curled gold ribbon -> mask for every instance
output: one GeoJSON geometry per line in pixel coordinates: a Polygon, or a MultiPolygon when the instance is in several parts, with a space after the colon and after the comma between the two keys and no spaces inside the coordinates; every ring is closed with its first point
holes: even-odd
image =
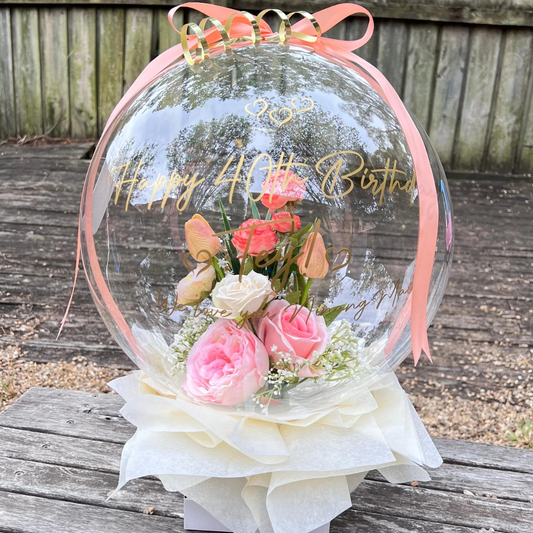
{"type": "Polygon", "coordinates": [[[195,23],[190,22],[182,26],[181,31],[181,44],[184,56],[189,65],[193,65],[209,57],[210,53],[209,46],[205,37],[205,35],[201,27],[195,23]],[[189,28],[196,34],[198,41],[197,47],[194,51],[196,56],[193,58],[191,51],[188,46],[188,34],[187,29],[189,28]],[[199,55],[199,51],[202,53],[199,55]]]}
{"type": "Polygon", "coordinates": [[[173,27],[181,36],[181,41],[184,57],[190,65],[196,64],[210,57],[210,48],[218,47],[222,43],[226,52],[230,50],[233,40],[231,36],[231,28],[236,18],[244,18],[250,23],[251,31],[249,36],[238,36],[244,39],[249,39],[254,44],[258,44],[263,40],[273,40],[277,38],[280,43],[288,43],[293,37],[305,42],[312,43],[317,41],[322,33],[319,23],[312,14],[305,11],[296,11],[288,15],[278,9],[265,9],[255,16],[245,11],[241,11],[231,14],[224,24],[214,17],[207,17],[201,20],[199,24],[189,23],[183,25],[179,33],[170,20],[173,27]],[[260,23],[268,12],[276,13],[281,20],[277,34],[273,33],[263,36],[261,32],[260,23]],[[299,15],[310,21],[315,31],[315,36],[303,32],[293,31],[290,20],[294,15],[299,15]],[[209,44],[204,32],[208,22],[219,31],[220,38],[209,44]],[[188,28],[192,30],[198,39],[196,49],[190,50],[188,46],[189,41],[188,28]]]}

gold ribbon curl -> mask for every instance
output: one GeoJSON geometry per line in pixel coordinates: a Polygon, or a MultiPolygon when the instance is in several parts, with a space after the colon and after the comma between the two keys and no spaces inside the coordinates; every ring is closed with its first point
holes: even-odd
{"type": "Polygon", "coordinates": [[[320,37],[322,33],[319,23],[310,13],[303,11],[298,11],[288,14],[278,9],[264,9],[256,17],[245,11],[234,13],[223,24],[217,19],[213,17],[207,17],[201,20],[199,24],[187,23],[181,27],[181,41],[184,57],[190,65],[194,65],[210,57],[210,51],[222,43],[226,52],[230,50],[235,39],[231,37],[231,26],[236,18],[244,18],[250,23],[251,31],[250,36],[240,36],[241,39],[251,40],[252,44],[258,44],[262,41],[270,41],[277,40],[281,43],[288,43],[293,37],[308,43],[316,42],[320,37]],[[265,37],[261,35],[260,23],[268,12],[276,13],[280,19],[280,23],[277,34],[273,33],[265,37]],[[293,31],[290,20],[294,15],[299,15],[310,21],[315,31],[315,35],[311,35],[301,32],[293,31]],[[209,44],[204,32],[207,22],[218,30],[221,38],[209,44]],[[188,46],[188,31],[189,27],[198,38],[197,48],[190,50],[188,46]]]}

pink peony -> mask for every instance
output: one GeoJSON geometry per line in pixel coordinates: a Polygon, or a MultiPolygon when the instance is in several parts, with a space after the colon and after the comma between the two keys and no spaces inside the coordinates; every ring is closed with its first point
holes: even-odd
{"type": "Polygon", "coordinates": [[[284,222],[280,222],[272,225],[275,230],[282,233],[296,232],[300,230],[301,226],[301,221],[299,216],[290,213],[285,211],[273,214],[272,219],[273,221],[282,220],[288,220],[292,218],[293,222],[289,221],[284,222]]]}
{"type": "Polygon", "coordinates": [[[184,389],[195,399],[227,406],[232,406],[245,402],[264,385],[269,368],[269,358],[264,346],[255,335],[244,328],[238,328],[234,321],[223,319],[219,319],[206,330],[194,345],[188,356],[187,363],[187,378],[183,385],[184,389]]]}
{"type": "MultiPolygon", "coordinates": [[[[291,305],[286,300],[274,300],[266,309],[265,315],[255,322],[255,327],[259,338],[263,343],[269,355],[277,361],[279,358],[274,351],[291,354],[296,363],[300,358],[314,362],[315,352],[320,354],[325,350],[329,337],[324,318],[316,315],[303,306],[291,305]]],[[[300,372],[299,377],[316,377],[316,373],[307,366],[303,366],[300,372]]]]}
{"type": "Polygon", "coordinates": [[[265,224],[262,220],[254,219],[250,219],[241,224],[240,228],[251,228],[235,232],[231,242],[239,252],[241,258],[249,242],[247,254],[251,256],[256,256],[263,251],[270,253],[274,251],[277,241],[277,236],[270,224],[265,224]],[[252,231],[252,226],[256,226],[250,239],[252,231]]]}
{"type": "Polygon", "coordinates": [[[305,179],[300,179],[294,172],[290,171],[281,170],[276,178],[273,172],[263,184],[263,188],[264,194],[261,199],[262,204],[272,212],[283,207],[289,202],[295,202],[303,199],[306,190],[305,179]]]}

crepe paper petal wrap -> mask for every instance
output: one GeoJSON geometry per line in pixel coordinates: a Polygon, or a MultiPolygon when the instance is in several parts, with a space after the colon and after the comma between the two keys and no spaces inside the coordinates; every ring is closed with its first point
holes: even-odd
{"type": "Polygon", "coordinates": [[[195,501],[234,533],[303,533],[307,533],[328,522],[351,506],[350,494],[361,482],[369,470],[378,469],[389,482],[428,481],[430,477],[420,465],[436,468],[443,462],[394,373],[385,374],[381,381],[322,410],[294,415],[291,409],[274,414],[263,414],[196,404],[183,397],[178,397],[142,372],[138,371],[108,384],[127,401],[120,414],[138,428],[135,434],[126,444],[121,458],[119,489],[131,480],[145,476],[157,476],[168,491],[178,491],[195,501]]]}
{"type": "Polygon", "coordinates": [[[85,274],[88,260],[93,276],[92,280],[87,276],[91,291],[96,301],[104,305],[125,339],[135,348],[135,341],[128,326],[110,293],[98,261],[93,238],[93,216],[92,199],[97,171],[106,144],[112,133],[111,125],[124,113],[133,99],[150,83],[184,57],[193,62],[197,62],[197,58],[192,59],[191,50],[201,52],[201,59],[208,57],[210,46],[222,43],[227,50],[230,40],[241,38],[251,38],[254,43],[262,39],[271,39],[277,36],[281,42],[290,42],[306,46],[354,69],[366,79],[390,106],[402,128],[412,156],[418,187],[419,215],[419,232],[413,290],[400,318],[396,323],[385,350],[386,355],[391,353],[406,326],[410,322],[414,362],[418,361],[423,350],[430,357],[427,335],[427,310],[429,290],[436,249],[438,226],[438,203],[433,173],[423,141],[411,117],[393,87],[374,66],[352,53],[366,43],[372,35],[374,26],[372,17],[366,8],[352,4],[339,4],[312,14],[301,12],[285,15],[273,9],[281,17],[280,34],[276,34],[263,19],[264,12],[256,18],[249,14],[225,7],[193,2],[187,2],[169,11],[169,21],[174,28],[172,20],[176,10],[186,8],[193,9],[207,16],[213,27],[204,31],[205,23],[187,25],[182,34],[182,43],[172,47],[155,58],[141,73],[112,112],[96,149],[93,161],[84,183],[85,216],[83,221],[80,212],[75,276],[73,289],[59,333],[65,324],[73,297],[80,259],[83,258],[85,274]],[[363,37],[353,42],[321,37],[321,34],[352,15],[366,15],[369,21],[367,29],[363,37]],[[87,237],[87,257],[81,257],[81,229],[84,223],[87,237]],[[296,14],[305,17],[291,28],[289,19],[296,14]],[[185,35],[188,27],[194,31],[194,35],[185,35]]]}

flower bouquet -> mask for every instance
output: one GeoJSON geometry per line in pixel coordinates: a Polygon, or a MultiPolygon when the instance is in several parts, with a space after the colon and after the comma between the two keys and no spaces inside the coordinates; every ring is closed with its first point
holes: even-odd
{"type": "Polygon", "coordinates": [[[428,356],[427,326],[436,312],[446,286],[453,244],[451,205],[445,175],[427,137],[411,117],[390,84],[376,68],[350,52],[371,38],[372,16],[361,7],[349,3],[298,17],[273,10],[281,20],[277,33],[264,19],[266,11],[255,17],[216,5],[182,4],[207,16],[199,25],[188,23],[181,31],[182,44],[165,51],[146,68],[113,112],[89,166],[80,212],[79,251],[96,306],[115,339],[140,370],[110,384],[126,401],[121,414],[138,429],[123,449],[119,488],[132,479],[156,475],[167,490],[186,495],[185,526],[208,530],[212,518],[233,533],[308,533],[325,529],[331,520],[352,505],[350,495],[371,469],[378,469],[391,483],[429,479],[422,466],[437,467],[442,460],[393,372],[412,350],[416,362],[424,350],[428,356]],[[354,13],[367,15],[370,23],[363,38],[350,42],[324,38],[320,34],[354,13]],[[206,520],[190,520],[199,509],[206,520]]]}
{"type": "Polygon", "coordinates": [[[296,205],[305,196],[305,180],[290,171],[271,174],[263,185],[262,204],[269,209],[263,221],[255,203],[251,203],[254,218],[245,220],[238,228],[232,229],[221,200],[220,226],[224,229],[217,234],[201,215],[196,214],[184,225],[189,256],[198,262],[196,267],[178,283],[176,291],[177,308],[191,307],[191,313],[175,337],[171,362],[175,372],[187,375],[182,387],[195,400],[227,406],[232,406],[252,401],[266,411],[292,389],[307,381],[318,383],[354,379],[370,374],[370,366],[361,356],[360,340],[347,320],[334,320],[346,306],[332,308],[322,305],[314,307],[310,290],[313,280],[325,277],[331,265],[319,228],[320,221],[312,222],[303,227],[299,216],[294,213],[296,205]]]}

